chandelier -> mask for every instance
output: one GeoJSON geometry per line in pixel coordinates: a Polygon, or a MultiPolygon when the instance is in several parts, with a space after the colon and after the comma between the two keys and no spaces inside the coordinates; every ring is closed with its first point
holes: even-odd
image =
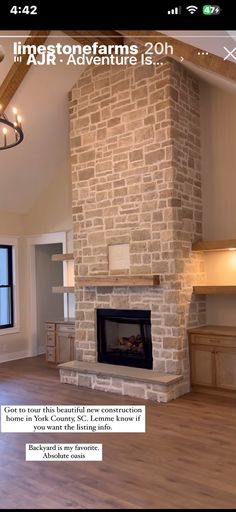
{"type": "Polygon", "coordinates": [[[24,135],[22,129],[21,121],[21,117],[18,113],[16,108],[13,108],[13,113],[15,116],[15,121],[10,121],[2,109],[2,107],[0,104],[0,122],[4,125],[2,129],[2,136],[0,135],[0,150],[8,149],[16,146],[21,143],[24,138],[24,135]]]}

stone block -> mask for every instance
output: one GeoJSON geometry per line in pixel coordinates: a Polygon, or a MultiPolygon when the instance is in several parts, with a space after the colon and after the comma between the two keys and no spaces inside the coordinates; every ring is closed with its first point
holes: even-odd
{"type": "Polygon", "coordinates": [[[159,402],[158,398],[159,394],[160,393],[150,390],[146,390],[146,397],[147,399],[152,401],[159,402]]]}
{"type": "MultiPolygon", "coordinates": [[[[136,241],[149,240],[151,239],[151,234],[150,230],[144,229],[140,230],[139,228],[139,230],[135,230],[131,233],[131,237],[132,241],[136,241]]],[[[133,249],[131,248],[130,248],[131,250],[133,249]]]]}
{"type": "Polygon", "coordinates": [[[126,395],[145,399],[145,385],[137,385],[126,382],[124,382],[123,389],[123,394],[126,395]]]}
{"type": "Polygon", "coordinates": [[[154,131],[153,126],[149,125],[151,126],[145,126],[137,130],[135,130],[135,142],[137,143],[141,143],[144,141],[149,140],[149,141],[153,139],[154,137],[154,131]]]}
{"type": "Polygon", "coordinates": [[[163,89],[158,89],[160,90],[153,92],[155,93],[150,94],[149,102],[150,106],[151,104],[159,102],[164,100],[165,96],[165,90],[163,89]]]}
{"type": "Polygon", "coordinates": [[[70,142],[71,148],[77,148],[81,146],[81,136],[76,136],[78,137],[74,137],[70,139],[70,142]]]}
{"type": "Polygon", "coordinates": [[[62,383],[69,384],[77,386],[78,384],[78,374],[69,370],[66,370],[60,369],[60,382],[62,383]]]}
{"type": "Polygon", "coordinates": [[[131,162],[138,161],[143,159],[143,150],[141,149],[137,150],[135,150],[129,153],[129,158],[131,162]]]}
{"type": "Polygon", "coordinates": [[[151,274],[151,269],[150,265],[144,265],[140,264],[142,265],[131,265],[131,273],[135,275],[144,275],[151,274]]]}
{"type": "Polygon", "coordinates": [[[111,89],[111,93],[113,94],[117,93],[121,91],[128,90],[130,86],[130,82],[129,79],[123,79],[125,80],[121,80],[113,85],[111,89]]]}
{"type": "Polygon", "coordinates": [[[100,386],[103,386],[104,389],[110,387],[111,383],[111,378],[109,377],[104,377],[106,376],[101,377],[99,376],[95,376],[95,383],[100,386]]]}
{"type": "Polygon", "coordinates": [[[78,376],[78,386],[91,388],[92,386],[92,377],[91,375],[77,374],[78,376]]]}
{"type": "Polygon", "coordinates": [[[114,117],[110,119],[109,119],[107,123],[107,125],[108,127],[112,127],[121,123],[121,117],[114,117]]]}
{"type": "Polygon", "coordinates": [[[181,361],[175,360],[167,360],[166,363],[166,371],[169,373],[177,374],[181,374],[182,367],[181,365],[181,361]]]}
{"type": "Polygon", "coordinates": [[[176,337],[170,337],[166,336],[168,337],[163,337],[163,348],[166,349],[172,349],[179,350],[181,347],[181,341],[176,337]]]}
{"type": "Polygon", "coordinates": [[[99,111],[96,112],[92,114],[91,114],[90,118],[91,116],[91,121],[92,125],[94,123],[98,123],[100,121],[101,115],[99,111]]]}
{"type": "Polygon", "coordinates": [[[154,66],[148,66],[145,65],[141,66],[136,66],[135,73],[135,81],[138,82],[138,81],[150,78],[154,76],[154,66]]]}
{"type": "Polygon", "coordinates": [[[167,261],[160,261],[158,262],[153,262],[152,265],[152,270],[154,273],[161,274],[169,271],[169,262],[167,261]]]}
{"type": "Polygon", "coordinates": [[[121,391],[122,387],[122,380],[117,378],[113,378],[112,376],[111,382],[111,386],[120,391],[121,391]]]}
{"type": "Polygon", "coordinates": [[[147,86],[141,86],[143,87],[139,87],[132,91],[131,94],[132,101],[135,101],[143,98],[147,98],[148,94],[148,91],[147,86]]]}
{"type": "Polygon", "coordinates": [[[131,111],[123,115],[123,120],[125,123],[129,123],[134,121],[138,121],[137,126],[137,128],[140,123],[140,119],[144,118],[146,114],[146,110],[145,108],[141,108],[143,109],[135,110],[131,111]]]}
{"type": "Polygon", "coordinates": [[[94,168],[87,168],[82,170],[78,172],[79,177],[79,181],[83,181],[88,180],[94,177],[94,168]]]}
{"type": "Polygon", "coordinates": [[[165,373],[165,361],[163,360],[156,360],[153,365],[154,372],[155,371],[162,373],[165,373]]]}
{"type": "Polygon", "coordinates": [[[88,236],[88,240],[89,244],[94,245],[98,245],[105,244],[105,237],[104,232],[99,232],[95,233],[89,233],[88,236]]]}
{"type": "Polygon", "coordinates": [[[118,296],[114,296],[114,294],[111,298],[111,307],[115,309],[129,309],[129,297],[126,295],[118,296]]]}
{"type": "Polygon", "coordinates": [[[79,163],[85,163],[89,161],[95,160],[95,150],[89,150],[91,151],[86,151],[79,153],[78,157],[79,163]]]}
{"type": "Polygon", "coordinates": [[[165,154],[165,153],[164,149],[158,149],[160,150],[152,151],[150,152],[145,155],[145,162],[148,166],[148,164],[153,164],[158,163],[163,160],[164,160],[165,154]]]}

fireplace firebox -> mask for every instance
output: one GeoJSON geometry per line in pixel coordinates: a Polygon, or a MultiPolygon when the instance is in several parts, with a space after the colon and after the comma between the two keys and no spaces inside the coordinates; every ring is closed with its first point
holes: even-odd
{"type": "Polygon", "coordinates": [[[99,362],[150,369],[154,368],[153,367],[151,333],[151,312],[144,310],[128,310],[106,309],[97,309],[97,337],[98,359],[99,362]]]}

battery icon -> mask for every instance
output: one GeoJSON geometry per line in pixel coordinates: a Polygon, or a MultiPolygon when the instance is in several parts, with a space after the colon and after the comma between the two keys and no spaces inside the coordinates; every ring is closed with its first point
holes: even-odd
{"type": "Polygon", "coordinates": [[[203,14],[206,15],[216,15],[220,14],[221,10],[221,9],[219,5],[204,5],[202,9],[203,14]]]}

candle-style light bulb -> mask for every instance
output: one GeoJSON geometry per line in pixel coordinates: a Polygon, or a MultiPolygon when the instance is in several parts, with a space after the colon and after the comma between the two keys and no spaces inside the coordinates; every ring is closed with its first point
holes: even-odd
{"type": "Polygon", "coordinates": [[[12,110],[13,112],[14,115],[15,113],[15,120],[17,123],[17,111],[18,113],[17,108],[14,107],[12,110]]]}
{"type": "Polygon", "coordinates": [[[22,118],[20,115],[17,115],[17,124],[19,127],[20,128],[21,128],[21,124],[22,118]]]}
{"type": "Polygon", "coordinates": [[[4,138],[4,146],[8,145],[7,144],[6,133],[7,135],[7,128],[3,128],[2,130],[4,138]]]}

